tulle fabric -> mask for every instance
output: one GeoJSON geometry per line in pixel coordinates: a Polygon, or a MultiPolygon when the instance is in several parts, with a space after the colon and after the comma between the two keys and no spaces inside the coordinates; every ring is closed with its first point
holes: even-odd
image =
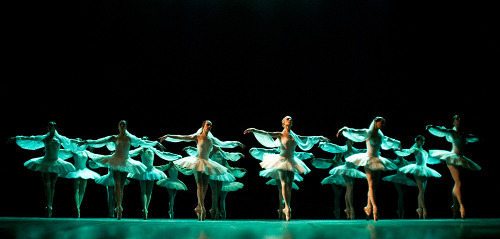
{"type": "Polygon", "coordinates": [[[467,157],[458,155],[452,152],[443,150],[429,150],[429,156],[430,158],[434,158],[445,161],[447,164],[452,165],[459,166],[475,171],[481,170],[481,167],[467,157]]]}
{"type": "Polygon", "coordinates": [[[33,171],[47,172],[61,174],[65,174],[76,170],[74,166],[70,163],[63,160],[59,158],[54,161],[50,160],[46,160],[45,157],[39,157],[26,161],[24,164],[25,167],[33,171]]]}
{"type": "Polygon", "coordinates": [[[242,189],[244,186],[244,184],[240,182],[223,182],[222,186],[221,191],[232,192],[242,189]]]}
{"type": "MultiPolygon", "coordinates": [[[[267,178],[271,178],[273,179],[280,180],[280,171],[275,169],[266,169],[259,172],[259,176],[267,178]]],[[[298,173],[294,173],[294,177],[293,181],[297,181],[299,182],[303,181],[303,177],[301,177],[298,173]]]]}
{"type": "Polygon", "coordinates": [[[394,175],[387,176],[383,178],[381,178],[385,181],[401,184],[408,186],[417,186],[417,184],[412,180],[406,177],[405,174],[401,173],[398,173],[394,175]]]}
{"type": "Polygon", "coordinates": [[[85,169],[80,169],[76,171],[67,173],[67,174],[61,175],[59,176],[63,178],[74,179],[78,178],[85,179],[92,179],[96,180],[96,179],[100,178],[100,175],[97,173],[87,168],[83,168],[85,169]]]}
{"type": "MultiPolygon", "coordinates": [[[[112,187],[116,186],[114,178],[112,173],[111,172],[107,174],[102,176],[95,180],[96,184],[102,185],[105,186],[112,187]]],[[[128,185],[130,182],[130,180],[126,178],[125,185],[128,185]]]]}
{"type": "MultiPolygon", "coordinates": [[[[278,182],[280,180],[274,179],[269,180],[267,183],[266,181],[266,185],[278,186],[278,182]]],[[[299,190],[299,188],[297,184],[293,182],[292,183],[292,189],[297,190],[299,190]]],[[[280,187],[281,185],[281,184],[279,185],[280,187]]]]}
{"type": "Polygon", "coordinates": [[[400,172],[407,174],[413,174],[414,176],[423,177],[434,177],[439,178],[442,176],[437,171],[426,166],[413,164],[410,164],[399,169],[400,172]]]}
{"type": "MultiPolygon", "coordinates": [[[[144,172],[148,169],[145,165],[140,162],[130,158],[126,159],[125,162],[124,161],[113,154],[114,155],[108,156],[100,156],[91,158],[100,166],[105,167],[111,168],[110,169],[133,174],[139,174],[144,172]]],[[[96,155],[95,153],[94,156],[96,155]]]]}
{"type": "MultiPolygon", "coordinates": [[[[355,168],[355,167],[353,164],[350,168],[349,165],[340,165],[331,169],[329,173],[333,176],[347,176],[353,178],[366,178],[366,174],[355,168]]],[[[352,163],[347,163],[350,164],[352,163]]]]}
{"type": "MultiPolygon", "coordinates": [[[[195,171],[204,173],[208,175],[215,176],[211,179],[219,181],[235,181],[235,177],[228,173],[227,169],[223,166],[212,160],[208,159],[208,160],[200,158],[190,156],[174,161],[175,165],[187,171],[191,171],[191,175],[195,171]]],[[[186,171],[180,170],[184,173],[186,171]]]]}
{"type": "Polygon", "coordinates": [[[188,189],[186,185],[183,182],[176,178],[168,178],[160,180],[156,183],[159,186],[164,187],[168,189],[179,190],[185,191],[188,189]]]}
{"type": "Polygon", "coordinates": [[[296,157],[292,159],[288,159],[277,154],[265,154],[264,153],[262,162],[260,164],[261,167],[265,169],[282,170],[286,171],[290,171],[302,174],[306,174],[310,172],[311,171],[301,160],[296,157]]]}
{"type": "Polygon", "coordinates": [[[330,175],[322,180],[321,183],[323,185],[330,184],[334,184],[339,185],[344,187],[346,186],[345,181],[343,177],[339,175],[330,175]]]}
{"type": "Polygon", "coordinates": [[[376,157],[374,156],[370,156],[365,153],[361,153],[359,154],[351,155],[350,157],[346,158],[346,162],[348,162],[352,163],[357,166],[363,166],[370,169],[371,170],[375,171],[380,170],[396,170],[398,167],[388,159],[385,158],[380,156],[376,157]]]}
{"type": "Polygon", "coordinates": [[[163,172],[155,168],[150,169],[152,170],[148,170],[142,173],[136,174],[129,174],[128,177],[131,178],[138,180],[151,181],[155,181],[163,179],[168,178],[166,174],[163,172]]]}

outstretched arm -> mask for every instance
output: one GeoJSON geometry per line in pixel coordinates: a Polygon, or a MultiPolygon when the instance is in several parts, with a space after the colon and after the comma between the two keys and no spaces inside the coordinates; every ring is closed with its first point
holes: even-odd
{"type": "Polygon", "coordinates": [[[244,131],[244,134],[252,133],[256,133],[268,135],[275,138],[281,137],[281,132],[269,132],[261,130],[260,130],[253,128],[249,128],[244,131]]]}
{"type": "Polygon", "coordinates": [[[194,135],[170,135],[168,134],[163,136],[158,139],[161,143],[162,142],[165,140],[170,141],[167,139],[174,139],[170,142],[183,141],[196,141],[196,136],[194,135]]]}

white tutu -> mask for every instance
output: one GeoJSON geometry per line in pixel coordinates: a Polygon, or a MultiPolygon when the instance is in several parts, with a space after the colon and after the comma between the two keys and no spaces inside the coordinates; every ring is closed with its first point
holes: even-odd
{"type": "Polygon", "coordinates": [[[55,161],[51,160],[46,160],[44,155],[43,157],[34,158],[25,162],[24,166],[31,170],[35,171],[46,172],[62,174],[64,174],[75,171],[76,170],[74,166],[70,163],[63,160],[59,158],[55,161]]]}
{"type": "Polygon", "coordinates": [[[329,184],[334,184],[339,185],[345,187],[345,181],[343,177],[344,176],[336,175],[331,175],[328,177],[324,178],[321,182],[322,185],[329,184]]]}
{"type": "MultiPolygon", "coordinates": [[[[278,169],[266,169],[259,172],[259,176],[264,177],[270,178],[278,180],[280,180],[280,173],[278,169]]],[[[294,173],[294,177],[293,181],[299,181],[297,182],[303,181],[303,179],[298,173],[294,173]]]]}
{"type": "MultiPolygon", "coordinates": [[[[278,184],[277,182],[279,181],[275,179],[273,179],[269,180],[267,183],[266,181],[266,185],[268,185],[277,186],[278,184]]],[[[293,182],[292,185],[292,189],[299,190],[299,188],[297,184],[293,182]]]]}
{"type": "Polygon", "coordinates": [[[212,160],[208,159],[208,160],[190,156],[174,161],[175,165],[184,170],[179,170],[184,173],[184,171],[189,171],[194,172],[192,171],[202,172],[208,175],[213,175],[214,177],[210,179],[221,181],[235,181],[235,177],[228,173],[227,168],[212,160]]]}
{"type": "Polygon", "coordinates": [[[347,176],[353,178],[366,178],[366,174],[357,169],[352,167],[348,167],[345,165],[340,165],[331,169],[329,173],[332,175],[337,176],[347,176]]]}
{"type": "Polygon", "coordinates": [[[458,166],[472,170],[476,171],[481,170],[481,167],[475,163],[471,160],[464,156],[460,156],[452,152],[443,150],[429,150],[429,157],[434,158],[440,159],[441,160],[446,161],[447,164],[458,166]]]}
{"type": "Polygon", "coordinates": [[[242,188],[243,188],[244,184],[240,182],[223,182],[221,191],[231,192],[236,191],[242,188]]]}
{"type": "Polygon", "coordinates": [[[159,186],[166,187],[164,188],[178,190],[183,190],[183,191],[187,190],[187,186],[181,181],[178,179],[168,178],[164,178],[166,179],[159,180],[156,184],[159,186]]]}
{"type": "Polygon", "coordinates": [[[402,173],[398,173],[398,174],[387,176],[382,179],[385,181],[401,184],[409,186],[417,186],[417,184],[412,180],[408,178],[403,174],[402,173]]]}
{"type": "Polygon", "coordinates": [[[59,176],[61,177],[66,178],[70,178],[77,179],[75,178],[90,179],[95,179],[93,180],[100,178],[100,175],[97,173],[87,168],[83,168],[85,169],[82,169],[62,175],[59,176]]]}
{"type": "MultiPolygon", "coordinates": [[[[102,176],[95,180],[96,183],[102,185],[112,187],[116,186],[114,179],[111,174],[105,174],[107,175],[102,176]]],[[[128,185],[130,182],[130,180],[126,179],[125,184],[126,185],[128,185]]]]}
{"type": "Polygon", "coordinates": [[[403,173],[407,173],[412,174],[419,177],[437,177],[437,178],[441,177],[441,173],[440,175],[437,171],[426,166],[413,164],[411,164],[398,169],[403,173]]]}
{"type": "Polygon", "coordinates": [[[129,174],[128,177],[131,178],[138,180],[153,181],[164,179],[168,178],[166,174],[163,172],[155,168],[152,168],[152,170],[148,170],[142,173],[136,174],[129,174]]]}
{"type": "Polygon", "coordinates": [[[262,162],[260,164],[262,168],[267,169],[281,170],[288,171],[292,171],[296,173],[305,174],[309,173],[311,171],[301,160],[296,157],[292,159],[288,159],[277,154],[264,154],[262,162]]]}
{"type": "Polygon", "coordinates": [[[119,171],[123,172],[127,172],[133,174],[139,174],[145,172],[147,168],[145,165],[140,162],[130,158],[126,159],[128,160],[123,160],[113,155],[109,156],[100,156],[96,158],[92,158],[97,164],[110,168],[110,169],[119,171]]]}
{"type": "Polygon", "coordinates": [[[365,153],[358,153],[360,154],[356,154],[349,156],[351,157],[346,158],[346,162],[350,162],[357,166],[363,166],[370,169],[371,170],[375,171],[380,170],[396,170],[398,167],[388,159],[385,158],[380,156],[376,157],[377,156],[370,156],[365,153]]]}

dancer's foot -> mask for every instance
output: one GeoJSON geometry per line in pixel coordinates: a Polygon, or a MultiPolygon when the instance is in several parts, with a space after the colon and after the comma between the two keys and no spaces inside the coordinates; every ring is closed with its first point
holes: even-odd
{"type": "Polygon", "coordinates": [[[334,213],[336,219],[340,219],[340,209],[336,209],[335,208],[334,213]]]}
{"type": "Polygon", "coordinates": [[[462,220],[465,219],[465,209],[462,204],[461,206],[460,204],[460,213],[462,220]]]}
{"type": "Polygon", "coordinates": [[[364,207],[364,211],[366,215],[366,220],[368,221],[370,218],[370,216],[372,212],[372,208],[367,206],[368,207],[364,207]]]}
{"type": "Polygon", "coordinates": [[[453,219],[456,219],[458,216],[459,210],[459,206],[455,204],[451,207],[451,208],[453,215],[453,219]]]}
{"type": "Polygon", "coordinates": [[[198,221],[202,220],[201,219],[201,210],[200,206],[197,206],[194,210],[197,215],[198,221]]]}
{"type": "Polygon", "coordinates": [[[350,220],[354,220],[355,218],[355,212],[353,208],[350,210],[350,220]]]}
{"type": "Polygon", "coordinates": [[[350,219],[351,211],[349,209],[345,209],[344,211],[347,216],[347,219],[350,220],[351,218],[350,219]]]}
{"type": "Polygon", "coordinates": [[[119,206],[115,208],[115,211],[117,215],[117,219],[120,220],[121,220],[122,216],[123,208],[120,206],[119,206]]]}
{"type": "Polygon", "coordinates": [[[427,211],[425,207],[423,210],[423,219],[427,219],[427,211]]]}
{"type": "Polygon", "coordinates": [[[422,219],[423,217],[423,212],[422,208],[419,208],[415,211],[418,213],[419,219],[422,219]]]}
{"type": "Polygon", "coordinates": [[[226,211],[224,210],[219,212],[220,214],[220,218],[223,220],[227,219],[226,218],[226,211]]]}
{"type": "Polygon", "coordinates": [[[52,212],[53,208],[50,206],[48,206],[44,209],[46,209],[46,216],[47,218],[51,218],[52,216],[52,212]]]}
{"type": "Polygon", "coordinates": [[[143,209],[142,211],[143,215],[143,219],[146,220],[147,220],[148,216],[148,210],[147,209],[143,209]]]}
{"type": "Polygon", "coordinates": [[[169,218],[172,219],[174,218],[174,214],[173,210],[170,210],[169,213],[169,218]]]}
{"type": "Polygon", "coordinates": [[[399,219],[404,219],[404,209],[399,209],[398,211],[397,209],[397,214],[399,219]]]}
{"type": "Polygon", "coordinates": [[[378,210],[375,206],[373,209],[373,215],[374,221],[378,221],[378,215],[379,217],[378,213],[378,210]]]}
{"type": "Polygon", "coordinates": [[[285,216],[283,212],[283,209],[279,209],[277,210],[278,216],[278,220],[285,220],[285,216]]]}
{"type": "Polygon", "coordinates": [[[206,216],[206,211],[204,207],[202,205],[201,210],[201,216],[200,220],[203,221],[205,220],[206,216]]]}
{"type": "Polygon", "coordinates": [[[220,214],[218,210],[219,209],[211,209],[209,210],[211,217],[211,219],[214,220],[219,220],[220,218],[220,214]]]}
{"type": "Polygon", "coordinates": [[[80,218],[80,208],[76,207],[75,210],[75,216],[76,218],[80,218]]]}
{"type": "Polygon", "coordinates": [[[291,219],[291,210],[290,208],[287,208],[283,209],[283,211],[284,215],[285,213],[286,221],[290,221],[291,219]]]}

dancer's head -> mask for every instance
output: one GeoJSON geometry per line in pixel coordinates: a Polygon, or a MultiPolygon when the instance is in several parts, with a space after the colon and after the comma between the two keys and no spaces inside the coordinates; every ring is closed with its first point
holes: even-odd
{"type": "Polygon", "coordinates": [[[55,122],[51,121],[50,123],[49,121],[47,128],[50,133],[53,134],[55,133],[57,126],[55,122]]]}
{"type": "Polygon", "coordinates": [[[425,141],[425,137],[421,135],[419,135],[415,138],[415,142],[418,147],[422,147],[424,145],[425,141]]]}
{"type": "Polygon", "coordinates": [[[208,132],[207,133],[211,131],[212,126],[212,122],[209,120],[205,120],[204,122],[203,120],[202,127],[202,133],[204,132],[208,132]]]}
{"type": "Polygon", "coordinates": [[[374,118],[373,123],[374,129],[382,129],[385,125],[385,119],[382,117],[375,117],[375,120],[374,118]]]}
{"type": "Polygon", "coordinates": [[[460,127],[461,121],[461,116],[459,115],[455,115],[453,118],[453,124],[456,129],[458,129],[460,127]]]}
{"type": "Polygon", "coordinates": [[[127,122],[125,120],[121,120],[118,125],[118,128],[120,132],[124,132],[127,128],[127,122]]]}
{"type": "Polygon", "coordinates": [[[289,128],[293,125],[293,121],[291,116],[285,116],[282,120],[282,125],[283,127],[288,126],[289,128]]]}

